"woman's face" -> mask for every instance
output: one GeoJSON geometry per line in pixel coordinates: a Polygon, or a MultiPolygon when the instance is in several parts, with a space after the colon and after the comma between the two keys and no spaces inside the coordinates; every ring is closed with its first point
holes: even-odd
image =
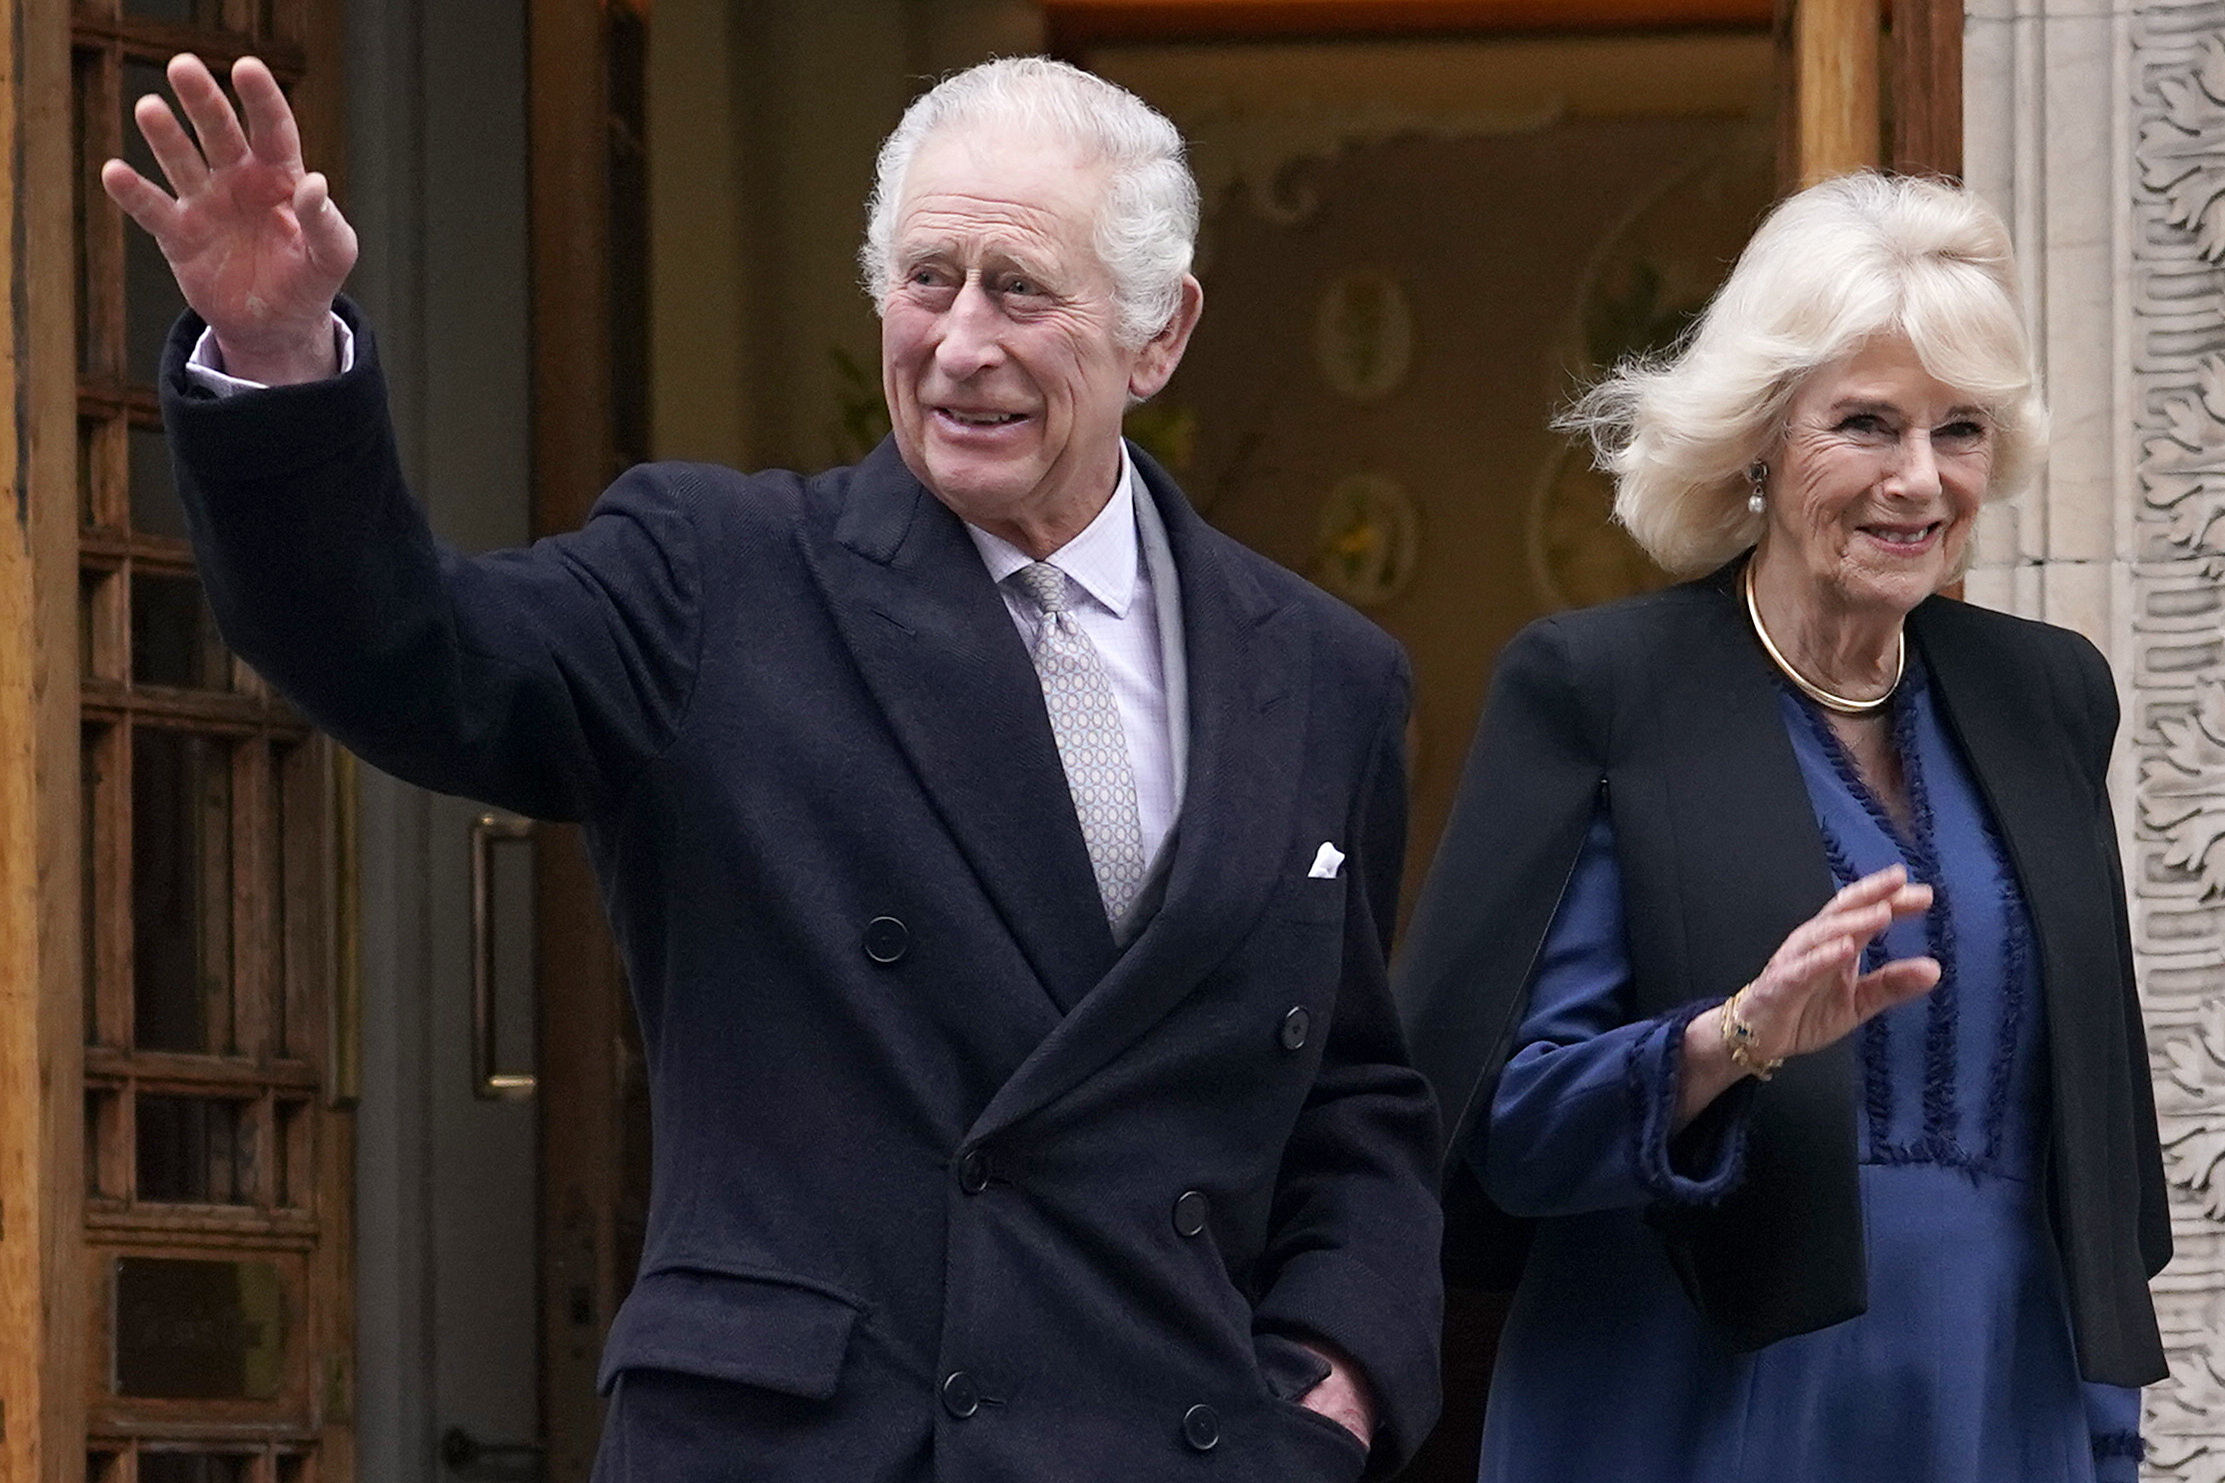
{"type": "Polygon", "coordinates": [[[1854,355],[1813,372],[1795,393],[1767,488],[1762,560],[1788,563],[1815,585],[1818,597],[1835,608],[1906,613],[1956,574],[1992,472],[1995,432],[1991,419],[1974,399],[1932,377],[1904,338],[1875,339],[1854,355]]]}

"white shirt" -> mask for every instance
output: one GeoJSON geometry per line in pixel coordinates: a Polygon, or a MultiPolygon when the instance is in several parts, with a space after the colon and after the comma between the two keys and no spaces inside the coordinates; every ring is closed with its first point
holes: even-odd
{"type": "MultiPolygon", "coordinates": [[[[1143,854],[1153,861],[1171,827],[1179,803],[1159,615],[1149,564],[1143,559],[1136,509],[1140,482],[1123,441],[1120,476],[1111,499],[1085,530],[1044,559],[1068,576],[1080,599],[1070,598],[1069,611],[1094,646],[1107,673],[1126,736],[1137,797],[1143,854]]],[[[1036,559],[999,537],[968,523],[967,530],[1004,599],[1007,610],[1032,652],[1043,617],[1024,592],[1006,579],[1036,559]]]]}
{"type": "MultiPolygon", "coordinates": [[[[1069,610],[1096,648],[1107,673],[1128,743],[1145,860],[1155,860],[1172,825],[1180,800],[1179,764],[1170,710],[1160,618],[1149,563],[1144,559],[1137,521],[1140,481],[1124,441],[1119,481],[1108,504],[1080,534],[1047,557],[1081,592],[1069,610]]],[[[968,523],[966,527],[1023,639],[1034,648],[1041,616],[1032,602],[1006,578],[1035,559],[1003,539],[968,523]]],[[[186,367],[194,382],[221,398],[264,387],[224,373],[212,332],[204,331],[186,367]]],[[[334,315],[339,371],[352,370],[355,346],[350,328],[334,315]]],[[[1178,645],[1180,633],[1163,636],[1178,645]]]]}

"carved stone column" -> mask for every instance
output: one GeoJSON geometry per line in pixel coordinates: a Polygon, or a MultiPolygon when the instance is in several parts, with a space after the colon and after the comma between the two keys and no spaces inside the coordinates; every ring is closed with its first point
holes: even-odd
{"type": "Polygon", "coordinates": [[[2217,0],[1973,0],[1965,68],[1970,179],[2011,217],[2056,416],[2056,444],[2046,482],[2016,510],[1988,513],[1968,591],[1974,599],[2081,628],[2110,654],[2126,706],[2114,776],[2179,1254],[2154,1286],[2173,1374],[2146,1394],[2149,1478],[2225,1481],[2225,582],[2225,165],[2225,4],[2217,0]]]}

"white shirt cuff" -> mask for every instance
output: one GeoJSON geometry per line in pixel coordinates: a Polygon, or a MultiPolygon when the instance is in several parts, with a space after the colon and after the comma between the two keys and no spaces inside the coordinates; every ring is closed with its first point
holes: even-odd
{"type": "MultiPolygon", "coordinates": [[[[196,385],[221,398],[249,391],[267,389],[266,384],[229,375],[222,369],[221,356],[212,330],[205,329],[197,342],[186,367],[188,377],[196,385]]],[[[344,374],[353,369],[355,345],[351,328],[335,312],[332,316],[339,373],[344,374]]]]}

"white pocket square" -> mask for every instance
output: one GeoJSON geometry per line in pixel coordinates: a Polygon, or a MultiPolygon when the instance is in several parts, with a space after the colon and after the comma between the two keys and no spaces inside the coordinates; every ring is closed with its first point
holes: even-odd
{"type": "Polygon", "coordinates": [[[1325,842],[1320,846],[1309,872],[1309,879],[1333,879],[1339,876],[1345,855],[1331,843],[1325,842]]]}

